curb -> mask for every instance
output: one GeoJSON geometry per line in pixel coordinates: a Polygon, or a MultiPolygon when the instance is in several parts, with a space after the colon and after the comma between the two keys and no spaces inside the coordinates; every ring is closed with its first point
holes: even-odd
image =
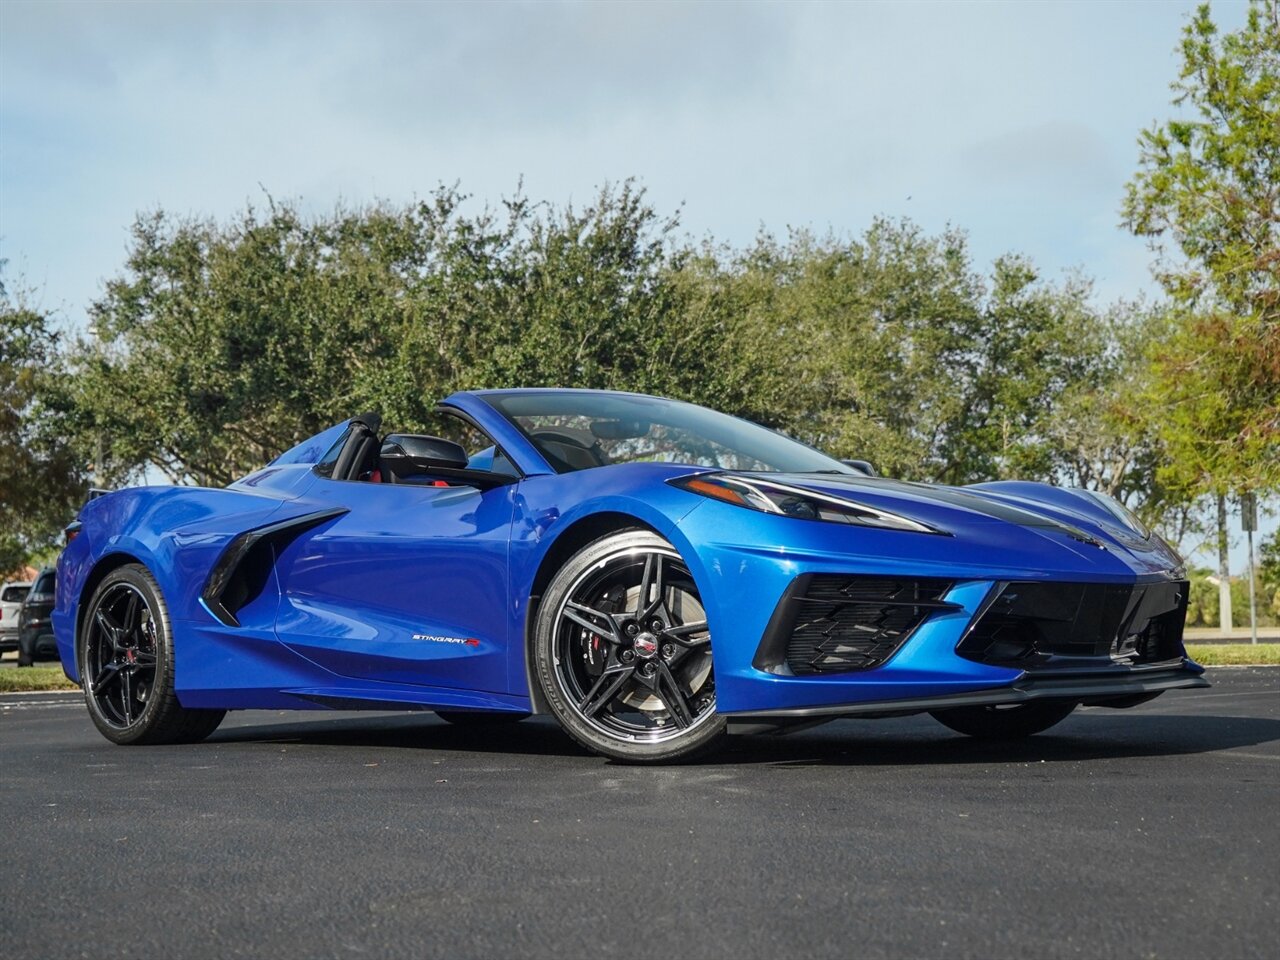
{"type": "Polygon", "coordinates": [[[74,695],[81,696],[84,692],[79,688],[68,690],[62,689],[52,690],[4,691],[0,693],[0,698],[32,696],[63,696],[74,695]]]}

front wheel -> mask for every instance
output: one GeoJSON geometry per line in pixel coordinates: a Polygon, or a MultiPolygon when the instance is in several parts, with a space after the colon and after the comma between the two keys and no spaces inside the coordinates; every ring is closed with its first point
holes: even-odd
{"type": "Polygon", "coordinates": [[[182,708],[174,690],[174,660],[172,632],[168,612],[158,585],[147,569],[137,563],[115,569],[103,579],[91,597],[81,629],[79,652],[80,674],[90,717],[101,733],[111,742],[123,745],[197,742],[213,732],[225,716],[225,711],[182,708]]]}
{"type": "Polygon", "coordinates": [[[567,733],[590,750],[614,759],[636,763],[684,761],[711,748],[725,732],[725,719],[717,714],[710,636],[706,615],[690,571],[672,545],[648,531],[630,530],[603,537],[580,550],[553,579],[540,606],[536,625],[535,656],[539,682],[553,713],[567,733]]]}
{"type": "Polygon", "coordinates": [[[1042,732],[1059,723],[1072,713],[1077,705],[1075,701],[1033,701],[1019,704],[971,706],[932,711],[931,715],[939,722],[957,732],[981,739],[1019,739],[1042,732]]]}

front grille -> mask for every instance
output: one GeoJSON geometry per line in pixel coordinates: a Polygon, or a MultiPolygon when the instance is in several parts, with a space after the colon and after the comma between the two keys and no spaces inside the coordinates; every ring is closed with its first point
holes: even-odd
{"type": "Polygon", "coordinates": [[[961,609],[942,600],[952,585],[949,580],[813,574],[799,577],[784,596],[754,662],[758,668],[778,672],[783,664],[795,675],[847,672],[871,669],[885,663],[929,616],[939,611],[961,609]]]}
{"type": "Polygon", "coordinates": [[[957,654],[980,662],[1029,670],[1066,670],[1157,663],[1178,659],[1183,655],[1182,636],[1188,591],[1186,581],[1164,581],[1145,584],[1102,584],[1015,582],[997,584],[988,603],[957,647],[957,654]]]}

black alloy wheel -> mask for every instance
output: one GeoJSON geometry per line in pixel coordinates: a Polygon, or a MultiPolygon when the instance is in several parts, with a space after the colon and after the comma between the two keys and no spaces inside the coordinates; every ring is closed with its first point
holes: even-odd
{"type": "Polygon", "coordinates": [[[81,625],[78,645],[81,680],[91,719],[106,738],[117,744],[141,744],[195,742],[213,733],[226,711],[183,708],[175,693],[171,625],[159,587],[145,566],[130,564],[110,572],[94,591],[81,625]]]}
{"type": "Polygon", "coordinates": [[[144,712],[155,681],[157,654],[156,621],[138,586],[120,580],[99,596],[95,605],[86,640],[85,675],[98,712],[111,726],[123,730],[131,726],[144,712]]]}
{"type": "Polygon", "coordinates": [[[539,612],[536,655],[540,682],[554,713],[569,734],[593,751],[629,762],[665,762],[690,758],[712,745],[724,731],[725,719],[716,713],[711,638],[705,610],[689,569],[673,546],[653,533],[633,530],[607,536],[585,547],[569,561],[550,585],[539,612]]]}

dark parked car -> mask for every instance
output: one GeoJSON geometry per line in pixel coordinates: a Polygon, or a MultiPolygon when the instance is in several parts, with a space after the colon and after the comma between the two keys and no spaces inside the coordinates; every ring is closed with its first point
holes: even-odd
{"type": "Polygon", "coordinates": [[[55,580],[56,574],[54,568],[49,567],[40,571],[24,601],[19,616],[19,666],[31,666],[34,659],[57,659],[58,653],[50,618],[54,603],[55,580]]]}

